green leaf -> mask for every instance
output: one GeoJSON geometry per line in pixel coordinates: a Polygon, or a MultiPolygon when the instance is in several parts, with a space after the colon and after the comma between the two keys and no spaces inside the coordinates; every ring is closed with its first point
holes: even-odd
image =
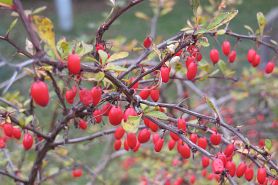
{"type": "Polygon", "coordinates": [[[254,33],[253,29],[249,26],[248,25],[244,25],[244,28],[251,32],[253,35],[254,33]]]}
{"type": "Polygon", "coordinates": [[[206,37],[202,37],[198,39],[198,44],[199,44],[204,47],[208,47],[210,45],[207,38],[206,37]]]}
{"type": "Polygon", "coordinates": [[[36,14],[40,13],[45,10],[46,10],[47,7],[45,6],[41,6],[43,7],[40,7],[36,9],[32,12],[32,14],[36,14]]]}
{"type": "Polygon", "coordinates": [[[70,52],[71,48],[70,44],[67,42],[65,38],[64,38],[60,40],[59,40],[56,45],[56,47],[62,58],[65,59],[67,58],[70,52]]]}
{"type": "Polygon", "coordinates": [[[260,33],[262,36],[265,26],[266,26],[266,22],[267,22],[265,17],[263,13],[262,12],[258,12],[257,15],[257,19],[260,33]]]}
{"type": "Polygon", "coordinates": [[[91,81],[95,81],[99,82],[103,80],[105,76],[104,72],[93,73],[89,73],[85,72],[86,73],[83,73],[82,77],[86,79],[85,80],[91,81]]]}
{"type": "Polygon", "coordinates": [[[76,48],[75,52],[81,57],[92,52],[94,48],[93,45],[87,44],[86,43],[82,41],[83,42],[80,42],[76,44],[76,48]]]}
{"type": "Polygon", "coordinates": [[[141,118],[141,115],[137,116],[128,116],[128,118],[126,122],[122,121],[122,126],[125,131],[129,133],[136,133],[138,130],[141,118]]]}
{"type": "Polygon", "coordinates": [[[219,117],[218,112],[213,102],[206,96],[204,98],[208,106],[213,110],[215,114],[219,117]]]}
{"type": "Polygon", "coordinates": [[[17,18],[14,20],[13,21],[10,25],[6,33],[7,36],[9,33],[10,33],[17,23],[18,19],[17,18]]]}
{"type": "Polygon", "coordinates": [[[102,65],[103,64],[105,64],[108,58],[108,54],[104,51],[102,50],[98,50],[99,57],[100,57],[102,65]]]}
{"type": "Polygon", "coordinates": [[[6,5],[11,5],[9,6],[13,5],[13,0],[0,0],[0,6],[1,4],[6,5]]]}
{"type": "Polygon", "coordinates": [[[148,116],[154,117],[162,120],[167,120],[168,118],[168,117],[165,113],[158,111],[152,111],[150,112],[145,112],[144,114],[148,116]]]}
{"type": "Polygon", "coordinates": [[[206,29],[210,31],[214,30],[223,25],[230,22],[238,13],[238,10],[234,10],[229,12],[224,12],[218,13],[220,14],[213,18],[213,19],[209,24],[206,29]]]}
{"type": "Polygon", "coordinates": [[[223,35],[227,32],[226,31],[225,29],[221,29],[217,31],[216,34],[217,35],[223,35]]]}
{"type": "Polygon", "coordinates": [[[222,73],[225,74],[226,69],[227,71],[227,66],[225,62],[222,60],[220,60],[217,64],[222,73]]]}
{"type": "Polygon", "coordinates": [[[197,14],[197,10],[200,4],[200,0],[192,0],[192,6],[193,12],[196,17],[197,14]]]}
{"type": "Polygon", "coordinates": [[[110,57],[107,62],[110,62],[125,58],[129,56],[129,53],[127,52],[118,52],[120,53],[115,53],[112,55],[110,57]]]}
{"type": "Polygon", "coordinates": [[[110,71],[119,72],[123,72],[127,70],[128,69],[117,65],[109,64],[105,67],[105,70],[110,71]]]}
{"type": "Polygon", "coordinates": [[[272,147],[272,141],[269,139],[265,139],[265,144],[266,148],[270,151],[272,147]]]}
{"type": "Polygon", "coordinates": [[[150,19],[145,13],[141,12],[135,12],[135,16],[138,18],[148,21],[150,19]]]}

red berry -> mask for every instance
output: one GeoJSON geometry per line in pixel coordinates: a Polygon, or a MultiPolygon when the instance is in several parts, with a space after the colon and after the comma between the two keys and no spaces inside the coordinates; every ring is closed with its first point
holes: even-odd
{"type": "Polygon", "coordinates": [[[157,132],[159,128],[159,126],[153,122],[151,121],[149,121],[149,127],[153,132],[157,132]]]}
{"type": "Polygon", "coordinates": [[[96,46],[96,51],[103,50],[104,51],[105,50],[105,46],[103,44],[97,43],[96,46]]]}
{"type": "Polygon", "coordinates": [[[5,123],[3,126],[4,134],[9,137],[12,137],[13,135],[13,128],[12,124],[8,123],[5,123]]]}
{"type": "Polygon", "coordinates": [[[266,169],[263,167],[262,167],[258,169],[257,174],[257,179],[258,183],[263,184],[266,180],[266,169]]]}
{"type": "Polygon", "coordinates": [[[94,118],[96,123],[101,123],[102,121],[102,114],[103,114],[102,110],[100,110],[96,109],[93,113],[93,118],[94,118]]]}
{"type": "Polygon", "coordinates": [[[125,122],[127,121],[129,116],[137,116],[137,114],[134,108],[133,107],[129,107],[129,108],[125,110],[123,118],[125,122]]]}
{"type": "Polygon", "coordinates": [[[182,54],[183,50],[182,49],[178,51],[175,55],[176,56],[180,56],[182,54]]]}
{"type": "Polygon", "coordinates": [[[212,49],[210,52],[210,58],[214,65],[215,64],[219,61],[219,53],[217,49],[212,49]]]}
{"type": "Polygon", "coordinates": [[[228,56],[230,52],[230,47],[231,49],[230,42],[228,41],[224,41],[222,44],[222,51],[225,56],[228,56]]]}
{"type": "MultiPolygon", "coordinates": [[[[138,89],[139,85],[139,84],[138,80],[131,88],[136,89],[134,90],[138,89]]],[[[135,77],[131,77],[129,81],[131,85],[131,83],[135,80],[135,77]]]]}
{"type": "Polygon", "coordinates": [[[193,185],[195,183],[196,179],[195,175],[193,175],[191,176],[189,181],[191,185],[193,185]]]}
{"type": "Polygon", "coordinates": [[[152,135],[152,141],[154,145],[158,140],[160,137],[160,135],[156,133],[152,135]]]}
{"type": "Polygon", "coordinates": [[[49,102],[49,96],[48,87],[46,83],[42,81],[36,81],[32,83],[31,88],[31,95],[33,100],[39,105],[43,107],[47,106],[49,102]]]}
{"type": "Polygon", "coordinates": [[[210,136],[210,140],[213,145],[219,145],[221,142],[221,135],[217,133],[214,133],[210,136]]]}
{"type": "Polygon", "coordinates": [[[112,107],[112,106],[108,101],[102,108],[102,113],[104,116],[108,116],[109,113],[112,107]]]}
{"type": "Polygon", "coordinates": [[[176,141],[172,139],[171,138],[168,142],[168,148],[170,151],[175,147],[176,141]]]}
{"type": "Polygon", "coordinates": [[[124,148],[127,152],[129,149],[128,143],[127,139],[125,139],[124,144],[124,148]]]}
{"type": "Polygon", "coordinates": [[[140,92],[139,96],[144,100],[146,100],[149,96],[151,91],[147,88],[145,88],[140,92]]]}
{"type": "Polygon", "coordinates": [[[184,119],[180,118],[179,118],[177,122],[177,125],[178,129],[184,131],[182,132],[186,132],[186,121],[184,119]]]}
{"type": "Polygon", "coordinates": [[[153,101],[156,102],[158,101],[160,96],[160,92],[159,89],[152,89],[150,93],[150,95],[153,101]]]}
{"type": "Polygon", "coordinates": [[[134,149],[136,147],[137,143],[137,138],[135,133],[128,133],[127,136],[127,143],[130,149],[134,149]]]}
{"type": "Polygon", "coordinates": [[[207,145],[207,142],[206,138],[199,138],[198,141],[198,146],[204,149],[206,149],[207,145]]]}
{"type": "Polygon", "coordinates": [[[91,91],[92,97],[92,101],[94,106],[95,106],[100,102],[102,93],[102,89],[101,88],[97,86],[98,87],[93,87],[91,91]]]}
{"type": "Polygon", "coordinates": [[[190,63],[188,67],[187,73],[186,76],[187,74],[187,79],[190,80],[192,80],[196,77],[198,69],[197,64],[195,62],[191,62],[193,63],[190,63]]]}
{"type": "Polygon", "coordinates": [[[242,177],[245,172],[247,168],[246,164],[244,163],[246,162],[241,162],[237,168],[236,173],[237,177],[240,177],[238,178],[242,177]]]}
{"type": "Polygon", "coordinates": [[[164,139],[159,137],[158,140],[153,144],[155,145],[154,148],[156,152],[160,152],[162,148],[164,143],[164,139]]]}
{"type": "Polygon", "coordinates": [[[218,159],[214,159],[212,162],[212,169],[215,174],[221,174],[224,170],[224,165],[222,161],[223,160],[216,158],[218,159]]]}
{"type": "Polygon", "coordinates": [[[28,150],[32,147],[33,143],[33,136],[31,134],[27,133],[26,133],[23,138],[23,146],[25,150],[28,150]]]}
{"type": "Polygon", "coordinates": [[[271,61],[270,61],[266,64],[265,69],[265,73],[268,74],[272,73],[275,67],[275,63],[274,63],[271,61]]]}
{"type": "Polygon", "coordinates": [[[77,178],[82,176],[83,172],[81,168],[76,168],[72,170],[72,177],[77,178]]]}
{"type": "Polygon", "coordinates": [[[0,138],[0,149],[1,149],[6,147],[6,143],[4,139],[2,138],[0,138]]]}
{"type": "Polygon", "coordinates": [[[235,144],[231,144],[227,145],[227,147],[225,149],[224,153],[227,157],[232,156],[233,153],[235,148],[234,145],[235,144]]]}
{"type": "Polygon", "coordinates": [[[167,83],[169,81],[170,75],[170,68],[169,68],[166,66],[162,66],[160,72],[161,72],[161,76],[162,82],[167,83]]]}
{"type": "Polygon", "coordinates": [[[226,165],[225,166],[225,167],[228,171],[231,177],[233,177],[234,176],[236,171],[236,167],[235,163],[231,161],[227,161],[226,165]]]}
{"type": "Polygon", "coordinates": [[[173,132],[170,131],[170,136],[174,141],[178,141],[179,140],[179,136],[173,132]]]}
{"type": "Polygon", "coordinates": [[[208,157],[204,156],[202,158],[202,164],[203,168],[207,168],[205,167],[209,166],[210,160],[208,157]]]}
{"type": "Polygon", "coordinates": [[[192,54],[196,59],[198,62],[202,60],[202,54],[200,52],[196,52],[192,54]]]}
{"type": "Polygon", "coordinates": [[[186,59],[185,63],[187,68],[188,68],[191,63],[195,62],[195,57],[193,56],[188,56],[186,59]]]}
{"type": "Polygon", "coordinates": [[[196,144],[198,139],[198,135],[193,133],[190,135],[190,140],[195,144],[196,144]]]}
{"type": "Polygon", "coordinates": [[[114,144],[114,148],[116,151],[120,150],[121,146],[121,140],[115,140],[114,144]]]}
{"type": "Polygon", "coordinates": [[[235,50],[232,50],[228,57],[229,62],[232,63],[235,61],[237,55],[235,50]]]}
{"type": "Polygon", "coordinates": [[[252,64],[254,60],[256,53],[257,52],[253,49],[249,49],[247,54],[247,58],[248,62],[252,64]]]}
{"type": "Polygon", "coordinates": [[[70,54],[68,57],[68,69],[70,73],[75,75],[80,73],[81,67],[80,61],[80,57],[76,54],[70,54]]]}
{"type": "Polygon", "coordinates": [[[116,130],[114,134],[115,139],[120,140],[123,136],[125,132],[125,131],[122,126],[119,126],[116,130]]]}
{"type": "Polygon", "coordinates": [[[149,141],[151,134],[151,133],[148,129],[144,128],[146,129],[142,129],[138,134],[138,141],[141,143],[145,143],[149,141]]]}
{"type": "Polygon", "coordinates": [[[134,149],[133,148],[133,152],[137,152],[139,149],[141,145],[138,141],[134,149]]]}
{"type": "Polygon", "coordinates": [[[90,90],[83,88],[85,89],[81,89],[79,92],[79,95],[80,101],[83,105],[88,106],[93,102],[93,100],[92,95],[90,90]]]}
{"type": "Polygon", "coordinates": [[[115,126],[120,124],[123,118],[123,113],[120,107],[113,106],[109,112],[108,118],[109,116],[109,122],[113,125],[115,126]]]}
{"type": "Polygon", "coordinates": [[[13,127],[13,136],[14,138],[19,140],[21,137],[21,132],[20,128],[16,127],[13,127]]]}
{"type": "Polygon", "coordinates": [[[254,175],[254,171],[252,167],[247,167],[246,171],[245,172],[245,178],[247,181],[251,181],[252,180],[254,175]]]}
{"type": "Polygon", "coordinates": [[[67,102],[70,104],[73,104],[75,96],[76,96],[77,92],[77,88],[75,86],[71,89],[66,91],[65,97],[67,102]]]}
{"type": "Polygon", "coordinates": [[[226,165],[227,159],[224,153],[220,152],[219,151],[216,155],[217,157],[218,158],[222,160],[224,167],[226,165]]]}
{"type": "Polygon", "coordinates": [[[260,59],[260,55],[256,54],[252,63],[253,68],[254,67],[257,67],[260,63],[261,57],[260,59]]]}
{"type": "Polygon", "coordinates": [[[151,37],[146,37],[143,44],[145,48],[149,48],[152,44],[152,40],[151,37]]]}
{"type": "Polygon", "coordinates": [[[186,159],[190,158],[191,154],[191,151],[188,145],[184,143],[184,144],[180,146],[179,151],[181,155],[184,159],[186,159]]]}
{"type": "Polygon", "coordinates": [[[87,129],[87,122],[85,120],[81,119],[80,118],[78,125],[80,129],[85,130],[87,129]]]}

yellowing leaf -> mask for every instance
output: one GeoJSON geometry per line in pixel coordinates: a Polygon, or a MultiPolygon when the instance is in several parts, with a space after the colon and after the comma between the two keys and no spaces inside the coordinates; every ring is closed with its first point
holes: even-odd
{"type": "Polygon", "coordinates": [[[215,114],[219,117],[218,112],[214,104],[209,98],[205,96],[204,98],[208,106],[212,109],[215,114]]]}
{"type": "Polygon", "coordinates": [[[107,62],[111,62],[114,61],[128,57],[129,53],[127,52],[118,52],[120,53],[115,53],[112,55],[110,57],[107,62]]]}
{"type": "Polygon", "coordinates": [[[98,53],[102,64],[105,64],[108,58],[108,54],[104,51],[102,50],[98,50],[98,53]]]}
{"type": "Polygon", "coordinates": [[[127,68],[122,67],[118,65],[108,64],[105,68],[105,70],[110,71],[119,72],[123,72],[127,70],[127,68]]]}
{"type": "Polygon", "coordinates": [[[192,0],[192,6],[193,12],[196,17],[197,14],[197,10],[200,4],[200,0],[192,0]]]}
{"type": "Polygon", "coordinates": [[[150,19],[147,15],[142,12],[136,12],[135,15],[136,17],[144,20],[149,20],[150,19]]]}
{"type": "Polygon", "coordinates": [[[265,26],[266,26],[266,22],[267,22],[265,17],[263,13],[262,12],[258,12],[257,15],[257,19],[260,33],[262,36],[265,26]]]}
{"type": "Polygon", "coordinates": [[[55,150],[56,153],[61,156],[67,156],[68,154],[68,150],[66,148],[62,147],[57,147],[55,150]]]}
{"type": "Polygon", "coordinates": [[[145,112],[144,114],[147,116],[149,116],[157,118],[163,120],[167,120],[168,118],[168,117],[165,113],[158,111],[153,111],[149,112],[145,112]]]}
{"type": "Polygon", "coordinates": [[[99,81],[97,82],[104,80],[102,79],[106,76],[105,75],[103,72],[93,73],[85,73],[87,72],[83,73],[82,77],[86,79],[84,80],[93,81],[99,81]]]}
{"type": "Polygon", "coordinates": [[[13,4],[13,0],[0,0],[0,6],[2,6],[6,7],[11,8],[11,7],[13,4]]]}
{"type": "Polygon", "coordinates": [[[77,43],[76,46],[75,50],[77,54],[81,57],[92,52],[94,47],[93,46],[93,45],[88,44],[82,41],[82,42],[77,43]]]}
{"type": "Polygon", "coordinates": [[[16,18],[10,25],[8,31],[7,29],[6,35],[8,35],[15,26],[18,20],[18,18],[16,18]]]}
{"type": "Polygon", "coordinates": [[[138,129],[140,123],[141,117],[141,115],[139,116],[129,116],[126,122],[122,121],[122,126],[126,132],[131,133],[135,133],[139,130],[138,129]]]}

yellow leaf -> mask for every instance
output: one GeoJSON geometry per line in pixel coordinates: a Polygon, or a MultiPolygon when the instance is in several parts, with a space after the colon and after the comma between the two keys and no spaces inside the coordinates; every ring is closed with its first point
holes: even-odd
{"type": "Polygon", "coordinates": [[[122,124],[123,127],[126,132],[131,133],[129,132],[134,133],[135,133],[139,130],[138,129],[140,123],[141,117],[141,115],[139,116],[129,116],[126,122],[123,121],[122,124]]]}
{"type": "Polygon", "coordinates": [[[263,13],[262,12],[258,12],[257,15],[257,19],[259,27],[260,33],[262,36],[265,27],[266,25],[266,19],[263,13]]]}
{"type": "Polygon", "coordinates": [[[111,56],[108,60],[107,62],[111,62],[114,61],[128,57],[129,53],[127,52],[118,52],[120,53],[115,53],[112,55],[111,56]]]}
{"type": "Polygon", "coordinates": [[[135,16],[144,20],[149,20],[150,19],[147,15],[142,12],[137,12],[136,11],[135,16]]]}
{"type": "Polygon", "coordinates": [[[50,48],[55,54],[58,59],[60,59],[60,57],[56,49],[54,28],[53,24],[51,20],[45,17],[41,16],[34,15],[33,17],[32,15],[33,22],[36,28],[36,30],[39,36],[50,48]]]}

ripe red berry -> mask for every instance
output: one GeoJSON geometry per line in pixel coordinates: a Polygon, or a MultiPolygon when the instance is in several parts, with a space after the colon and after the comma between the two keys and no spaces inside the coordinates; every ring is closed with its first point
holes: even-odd
{"type": "Polygon", "coordinates": [[[6,143],[4,139],[2,138],[0,138],[0,149],[1,149],[6,147],[6,143]]]}
{"type": "Polygon", "coordinates": [[[182,54],[183,50],[182,49],[178,51],[175,55],[176,56],[180,56],[182,54]]]}
{"type": "Polygon", "coordinates": [[[184,143],[183,145],[180,145],[179,150],[179,152],[184,159],[186,159],[190,158],[191,154],[191,151],[188,145],[184,143]]]}
{"type": "Polygon", "coordinates": [[[210,52],[210,58],[214,65],[215,64],[219,61],[219,53],[217,49],[212,49],[210,52]]]}
{"type": "Polygon", "coordinates": [[[25,150],[28,150],[32,147],[33,143],[33,136],[31,134],[27,133],[26,133],[23,138],[23,146],[25,150]]]}
{"type": "Polygon", "coordinates": [[[109,112],[108,118],[109,116],[109,122],[113,125],[115,126],[120,124],[123,118],[123,113],[120,107],[113,106],[109,112]]]}
{"type": "Polygon", "coordinates": [[[190,140],[195,144],[196,144],[198,139],[198,135],[194,133],[193,132],[190,136],[190,140]]]}
{"type": "Polygon", "coordinates": [[[108,116],[109,113],[112,107],[112,106],[108,101],[102,108],[102,113],[104,116],[108,116]]]}
{"type": "Polygon", "coordinates": [[[260,59],[260,55],[256,54],[252,63],[253,68],[254,67],[257,67],[260,63],[261,57],[260,59]]]}
{"type": "Polygon", "coordinates": [[[127,142],[130,149],[134,149],[136,147],[137,143],[137,138],[135,133],[128,133],[127,136],[127,142]]]}
{"type": "Polygon", "coordinates": [[[229,62],[232,63],[235,61],[237,55],[235,50],[232,50],[228,57],[229,62]]]}
{"type": "Polygon", "coordinates": [[[272,73],[275,67],[275,63],[274,63],[271,61],[270,61],[266,64],[265,69],[265,73],[268,74],[272,73]]]}
{"type": "Polygon", "coordinates": [[[73,104],[75,96],[76,96],[77,92],[77,88],[75,86],[71,89],[67,90],[65,96],[66,100],[69,104],[73,104]]]}
{"type": "Polygon", "coordinates": [[[246,171],[245,172],[245,178],[247,181],[251,181],[252,180],[254,175],[254,171],[252,167],[247,167],[246,171]]]}
{"type": "MultiPolygon", "coordinates": [[[[136,89],[134,90],[138,89],[139,85],[139,84],[138,80],[131,88],[136,89]]],[[[131,77],[129,81],[130,84],[134,82],[133,81],[135,80],[135,77],[131,77]]]]}
{"type": "Polygon", "coordinates": [[[224,167],[226,165],[227,159],[224,153],[220,152],[219,151],[216,155],[217,157],[218,158],[222,160],[224,167]]]}
{"type": "Polygon", "coordinates": [[[96,109],[93,113],[93,117],[96,123],[101,123],[102,121],[102,114],[103,114],[102,110],[100,110],[96,109]]]}
{"type": "Polygon", "coordinates": [[[176,141],[172,139],[171,138],[168,142],[168,148],[170,151],[175,147],[176,141]]]}
{"type": "Polygon", "coordinates": [[[70,54],[68,57],[68,69],[70,73],[75,75],[80,73],[81,67],[80,61],[80,57],[76,54],[70,54]]]}
{"type": "Polygon", "coordinates": [[[203,168],[207,168],[205,167],[209,166],[210,160],[208,157],[204,156],[202,158],[202,164],[203,168]]]}
{"type": "Polygon", "coordinates": [[[151,133],[148,129],[144,128],[146,129],[142,129],[138,134],[138,141],[141,143],[145,143],[149,141],[151,134],[151,133]]]}
{"type": "Polygon", "coordinates": [[[159,128],[159,126],[150,120],[149,121],[149,127],[153,132],[157,132],[159,128]]]}
{"type": "Polygon", "coordinates": [[[178,141],[179,140],[179,136],[173,132],[170,131],[170,136],[174,141],[178,141]]]}
{"type": "Polygon", "coordinates": [[[196,77],[198,69],[197,64],[195,62],[191,62],[188,67],[187,73],[186,76],[187,74],[187,79],[190,80],[192,80],[196,77]]]}
{"type": "Polygon", "coordinates": [[[150,93],[150,90],[148,88],[144,88],[143,91],[142,89],[139,95],[143,100],[145,100],[149,97],[150,93]]]}
{"type": "Polygon", "coordinates": [[[160,71],[161,75],[162,82],[167,83],[169,81],[170,75],[170,68],[169,68],[166,66],[162,66],[160,71]]]}
{"type": "Polygon", "coordinates": [[[257,174],[257,179],[258,183],[263,184],[266,180],[266,169],[263,167],[262,167],[258,169],[257,174]]]}
{"type": "Polygon", "coordinates": [[[187,68],[188,68],[191,63],[195,62],[195,57],[193,56],[188,56],[186,59],[185,63],[187,68]]]}
{"type": "Polygon", "coordinates": [[[139,149],[141,145],[138,141],[134,149],[133,148],[133,152],[137,152],[139,149]]]}
{"type": "Polygon", "coordinates": [[[20,128],[16,127],[13,127],[13,131],[12,135],[14,138],[19,140],[21,137],[21,132],[20,128]]]}
{"type": "Polygon", "coordinates": [[[46,83],[42,81],[36,81],[32,83],[31,88],[31,95],[32,99],[36,102],[35,103],[43,107],[47,106],[49,102],[49,94],[48,87],[46,83]]]}
{"type": "Polygon", "coordinates": [[[221,142],[221,135],[218,133],[214,133],[210,136],[210,140],[213,145],[219,145],[221,142]]]}
{"type": "Polygon", "coordinates": [[[230,53],[231,46],[229,41],[224,41],[222,44],[222,51],[225,56],[228,56],[230,53]]]}
{"type": "Polygon", "coordinates": [[[153,101],[156,102],[158,101],[160,96],[160,92],[159,89],[152,89],[150,93],[150,95],[153,101]]]}
{"type": "Polygon", "coordinates": [[[184,131],[182,132],[186,132],[186,121],[184,119],[180,118],[179,118],[177,122],[177,125],[178,129],[184,131]]]}
{"type": "Polygon", "coordinates": [[[189,180],[190,184],[193,185],[195,183],[196,179],[195,175],[191,175],[190,179],[189,180]]]}
{"type": "Polygon", "coordinates": [[[3,130],[5,135],[9,137],[12,137],[13,135],[13,127],[11,123],[5,123],[3,126],[3,130]]]}
{"type": "Polygon", "coordinates": [[[233,177],[234,176],[236,171],[236,167],[235,163],[231,161],[227,161],[226,165],[225,166],[225,167],[228,171],[231,177],[233,177]]]}
{"type": "Polygon", "coordinates": [[[149,48],[152,44],[152,40],[151,37],[146,37],[143,44],[145,48],[149,48]]]}
{"type": "Polygon", "coordinates": [[[121,146],[121,140],[115,140],[114,144],[114,148],[116,151],[120,150],[121,146]]]}
{"type": "Polygon", "coordinates": [[[127,139],[125,139],[124,144],[124,148],[127,152],[129,149],[129,148],[128,144],[127,139]]]}
{"type": "Polygon", "coordinates": [[[196,52],[191,55],[194,56],[198,62],[202,60],[202,54],[200,52],[196,52]]]}
{"type": "Polygon", "coordinates": [[[207,141],[206,138],[202,137],[204,138],[199,138],[198,141],[198,146],[204,149],[206,149],[207,145],[207,141]]]}
{"type": "Polygon", "coordinates": [[[78,125],[79,128],[83,130],[86,130],[87,128],[87,122],[85,120],[81,119],[80,118],[78,125]]]}
{"type": "Polygon", "coordinates": [[[81,168],[76,168],[72,170],[72,177],[77,178],[82,176],[83,172],[81,168]]]}
{"type": "Polygon", "coordinates": [[[221,174],[224,170],[224,165],[222,161],[223,160],[216,158],[218,159],[214,159],[212,162],[212,169],[215,174],[221,174]]]}
{"type": "Polygon", "coordinates": [[[97,43],[96,46],[96,51],[103,50],[104,51],[105,50],[105,46],[103,44],[99,43],[97,43]]]}
{"type": "Polygon", "coordinates": [[[115,139],[120,140],[123,136],[125,132],[125,131],[122,126],[119,126],[114,133],[114,135],[115,139]]]}
{"type": "Polygon", "coordinates": [[[132,107],[130,107],[125,110],[123,118],[125,122],[127,121],[129,116],[137,116],[137,114],[134,108],[132,107]]]}
{"type": "Polygon", "coordinates": [[[247,54],[247,58],[248,62],[252,64],[254,60],[256,53],[257,52],[253,49],[249,49],[247,54]]]}
{"type": "Polygon", "coordinates": [[[156,152],[160,152],[162,148],[164,143],[164,139],[159,137],[158,139],[154,144],[154,149],[156,152]]]}
{"type": "Polygon", "coordinates": [[[160,135],[156,133],[152,135],[152,141],[154,145],[158,140],[160,137],[160,135]]]}
{"type": "Polygon", "coordinates": [[[224,153],[227,157],[232,156],[233,153],[235,148],[234,145],[235,144],[231,144],[227,145],[227,146],[224,151],[224,153]]]}
{"type": "Polygon", "coordinates": [[[102,93],[102,89],[101,88],[97,86],[98,87],[93,87],[91,91],[92,97],[92,101],[94,106],[95,106],[100,102],[102,93]]]}
{"type": "Polygon", "coordinates": [[[84,88],[80,90],[79,93],[80,102],[84,104],[82,105],[89,106],[93,101],[92,95],[90,90],[84,88]]]}
{"type": "Polygon", "coordinates": [[[247,168],[247,164],[246,166],[245,162],[241,162],[237,168],[236,173],[237,177],[240,177],[238,178],[242,177],[245,172],[247,168]]]}

